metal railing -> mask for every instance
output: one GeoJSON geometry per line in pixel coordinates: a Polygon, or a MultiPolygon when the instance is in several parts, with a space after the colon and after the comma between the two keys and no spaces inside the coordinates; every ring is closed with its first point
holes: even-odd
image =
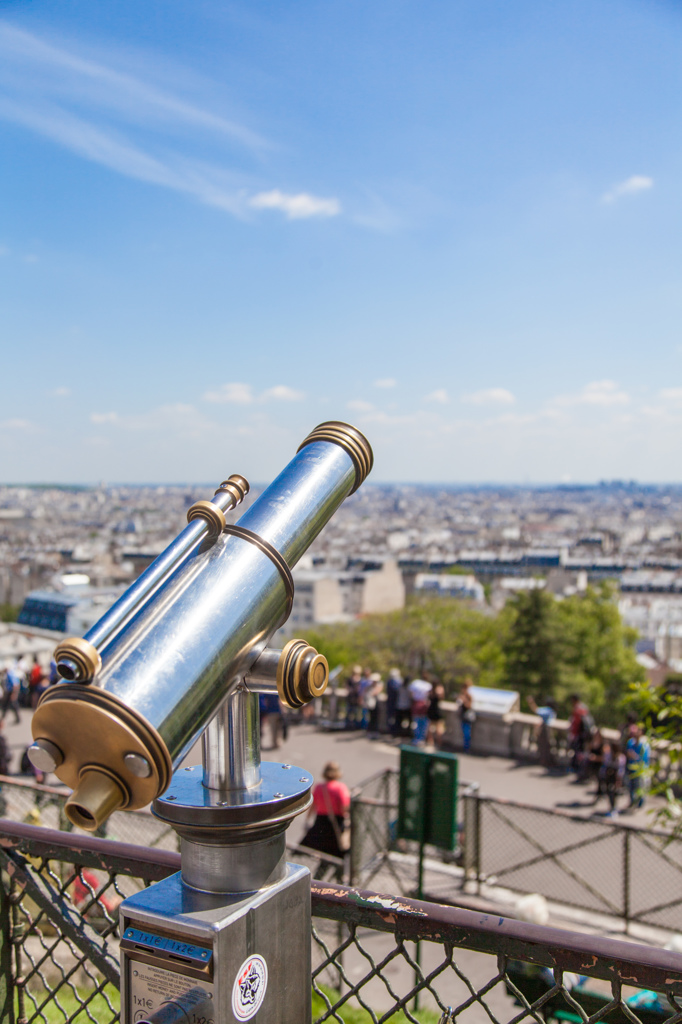
{"type": "Polygon", "coordinates": [[[594,818],[585,818],[565,812],[534,807],[517,802],[484,797],[477,794],[465,797],[464,869],[475,879],[477,888],[494,885],[522,892],[536,892],[568,905],[621,918],[627,927],[631,922],[677,930],[682,922],[682,841],[663,831],[620,824],[594,818]]]}
{"type": "MultiPolygon", "coordinates": [[[[495,1024],[553,1020],[592,1024],[604,1019],[611,1024],[682,1023],[682,955],[627,942],[532,925],[485,914],[356,889],[327,882],[313,882],[313,1020],[355,1024],[409,1021],[418,1024],[490,1021],[495,1024]]],[[[86,1024],[112,1024],[119,1019],[116,902],[126,894],[166,876],[179,868],[179,855],[2,820],[0,824],[0,1023],[5,1024],[86,1024]]]]}
{"type": "MultiPolygon", "coordinates": [[[[41,824],[47,827],[70,832],[74,828],[64,813],[64,806],[72,790],[64,786],[38,784],[33,777],[0,776],[0,817],[31,824],[41,824]]],[[[130,811],[122,810],[108,820],[97,835],[122,842],[177,851],[179,847],[176,833],[166,824],[153,816],[148,810],[130,811]]]]}
{"type": "MultiPolygon", "coordinates": [[[[456,900],[458,891],[474,889],[477,894],[503,889],[521,893],[538,893],[553,901],[621,919],[627,928],[632,922],[672,930],[682,929],[682,840],[663,831],[620,824],[600,818],[587,818],[569,813],[481,795],[474,784],[461,783],[459,793],[460,849],[455,857],[432,851],[431,870],[427,872],[427,891],[432,898],[456,900]]],[[[364,886],[377,877],[403,895],[414,892],[416,874],[414,845],[397,841],[395,832],[398,804],[398,773],[392,769],[374,775],[354,791],[352,809],[351,880],[364,886]]]]}

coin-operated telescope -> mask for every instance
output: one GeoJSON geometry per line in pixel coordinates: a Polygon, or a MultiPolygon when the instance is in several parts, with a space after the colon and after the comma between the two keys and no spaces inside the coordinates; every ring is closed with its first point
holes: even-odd
{"type": "Polygon", "coordinates": [[[62,641],[54,654],[63,682],[46,691],[33,717],[32,762],[42,770],[52,771],[73,790],[65,811],[73,824],[95,831],[114,810],[153,804],[153,813],[175,829],[181,840],[181,872],[121,903],[122,1024],[224,1024],[252,1020],[259,1024],[307,1024],[311,1021],[310,944],[310,882],[308,869],[285,862],[285,830],[293,818],[311,805],[312,776],[303,768],[260,760],[258,693],[277,693],[284,705],[294,709],[324,693],[328,680],[327,661],[304,641],[293,639],[280,651],[266,645],[290,614],[294,591],[291,570],[347,495],[356,490],[372,468],[372,449],[360,431],[334,420],[320,425],[306,438],[292,461],[234,525],[226,525],[225,513],[240,503],[249,487],[243,477],[234,476],[222,484],[211,501],[199,501],[188,511],[188,526],[84,637],[62,641]],[[178,767],[201,735],[203,765],[178,767]]]}

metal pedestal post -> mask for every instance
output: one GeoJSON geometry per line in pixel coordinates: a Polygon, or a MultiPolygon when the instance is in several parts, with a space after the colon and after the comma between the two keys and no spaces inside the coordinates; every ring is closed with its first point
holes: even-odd
{"type": "Polygon", "coordinates": [[[310,874],[307,868],[285,862],[285,831],[292,818],[310,807],[312,776],[291,765],[260,761],[257,697],[241,685],[221,708],[203,736],[203,765],[176,771],[167,792],[154,802],[154,815],[171,824],[181,838],[181,872],[125,900],[121,905],[121,1024],[232,1024],[246,1020],[259,1024],[311,1024],[310,874]]]}

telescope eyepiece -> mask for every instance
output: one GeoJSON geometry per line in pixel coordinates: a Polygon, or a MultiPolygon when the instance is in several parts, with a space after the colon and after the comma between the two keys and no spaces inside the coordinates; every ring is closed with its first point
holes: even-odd
{"type": "Polygon", "coordinates": [[[65,812],[71,823],[88,831],[95,830],[116,810],[126,806],[130,799],[129,794],[125,792],[121,782],[103,768],[87,766],[81,770],[79,784],[65,804],[65,812]]]}
{"type": "Polygon", "coordinates": [[[70,682],[89,683],[102,666],[102,660],[100,654],[94,646],[84,638],[72,637],[60,642],[55,649],[54,656],[57,668],[62,678],[70,682]]]}

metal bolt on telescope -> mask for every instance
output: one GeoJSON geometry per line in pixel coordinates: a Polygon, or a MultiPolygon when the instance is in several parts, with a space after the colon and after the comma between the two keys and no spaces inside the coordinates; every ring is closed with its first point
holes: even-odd
{"type": "Polygon", "coordinates": [[[257,1024],[308,1024],[310,1020],[310,883],[308,869],[285,862],[285,830],[293,818],[311,805],[312,776],[302,768],[260,760],[258,693],[277,693],[286,707],[297,708],[325,692],[329,675],[326,660],[303,640],[293,639],[281,651],[267,647],[269,639],[290,615],[294,591],[291,570],[342,502],[359,487],[373,466],[372,448],[362,434],[352,426],[334,420],[319,425],[304,440],[293,460],[234,525],[226,525],[225,513],[241,503],[249,487],[244,477],[232,476],[220,486],[212,500],[196,502],[188,512],[188,526],[84,637],[62,641],[54,654],[63,682],[44,693],[32,720],[34,742],[28,753],[36,767],[53,772],[74,790],[65,808],[72,823],[93,831],[115,810],[153,805],[153,813],[173,826],[181,840],[181,872],[121,903],[122,1024],[171,1024],[192,1021],[221,1024],[252,1020],[257,1024]],[[203,765],[176,770],[201,735],[203,765]]]}

